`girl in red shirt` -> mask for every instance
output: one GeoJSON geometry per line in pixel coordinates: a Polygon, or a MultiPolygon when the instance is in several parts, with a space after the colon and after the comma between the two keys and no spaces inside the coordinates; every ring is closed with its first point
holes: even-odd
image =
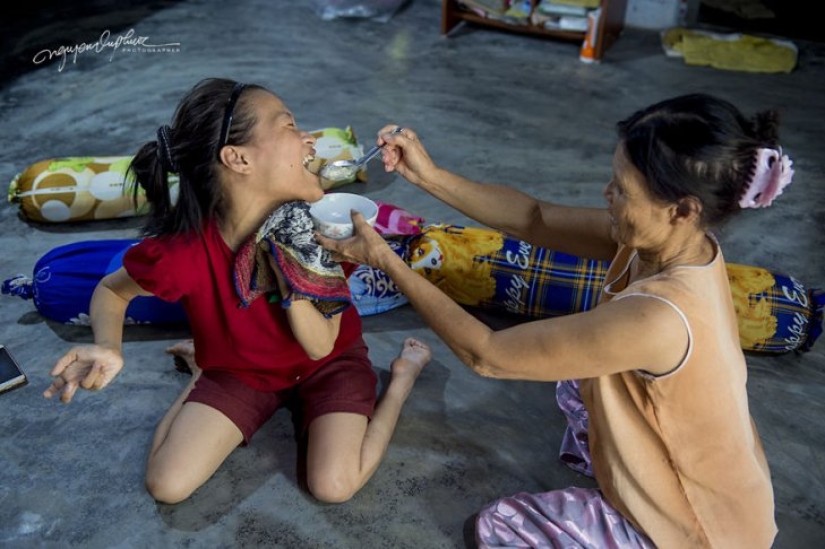
{"type": "Polygon", "coordinates": [[[291,201],[315,202],[324,195],[318,176],[307,169],[315,154],[313,136],[297,127],[293,116],[279,97],[261,87],[222,79],[206,79],[195,86],[179,103],[171,126],[161,126],[156,139],[142,146],[129,168],[152,206],[144,229],[145,239],[126,253],[123,267],[100,281],[91,301],[91,321],[96,343],[72,348],[52,368],[53,382],[43,395],[70,402],[78,387],[96,391],[107,386],[122,368],[122,328],[125,311],[133,297],[154,295],[169,301],[180,301],[188,313],[194,341],[196,366],[190,382],[157,427],[147,463],[146,486],[153,498],[166,503],[178,503],[207,481],[236,447],[247,443],[256,430],[281,406],[290,405],[306,442],[307,486],[315,497],[325,502],[346,502],[375,472],[385,452],[404,403],[431,353],[427,345],[408,338],[393,363],[391,380],[380,403],[376,398],[376,377],[368,357],[356,308],[350,306],[339,314],[323,315],[310,301],[292,293],[274,261],[269,261],[278,284],[277,301],[261,297],[239,308],[232,267],[237,252],[274,210],[291,201]],[[177,197],[171,192],[167,174],[178,173],[177,197]]]}

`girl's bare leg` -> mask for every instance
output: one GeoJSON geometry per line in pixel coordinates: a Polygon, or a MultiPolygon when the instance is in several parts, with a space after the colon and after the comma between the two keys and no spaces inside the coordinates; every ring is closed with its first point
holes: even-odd
{"type": "Polygon", "coordinates": [[[162,419],[155,432],[147,463],[146,476],[146,488],[156,500],[166,503],[177,503],[185,499],[212,476],[225,459],[243,440],[242,432],[224,414],[208,406],[194,402],[183,404],[201,373],[194,360],[194,348],[190,341],[185,341],[167,349],[167,352],[185,360],[192,372],[192,378],[162,419]]]}
{"type": "Polygon", "coordinates": [[[310,490],[316,498],[324,502],[335,503],[347,501],[371,478],[383,458],[397,423],[402,408],[424,366],[428,363],[432,355],[428,345],[409,337],[404,343],[399,356],[392,362],[390,382],[383,397],[377,405],[371,421],[362,415],[350,413],[334,413],[321,416],[312,422],[308,430],[307,480],[310,490]]]}

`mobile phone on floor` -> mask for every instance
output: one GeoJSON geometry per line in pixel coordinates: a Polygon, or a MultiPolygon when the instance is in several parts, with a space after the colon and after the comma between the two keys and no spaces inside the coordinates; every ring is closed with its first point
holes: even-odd
{"type": "Polygon", "coordinates": [[[15,359],[4,345],[0,345],[0,394],[25,385],[28,383],[28,379],[15,359]]]}

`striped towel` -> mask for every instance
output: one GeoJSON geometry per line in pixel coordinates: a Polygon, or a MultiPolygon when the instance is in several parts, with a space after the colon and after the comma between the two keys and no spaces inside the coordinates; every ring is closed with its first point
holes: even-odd
{"type": "Polygon", "coordinates": [[[283,204],[270,215],[255,235],[251,236],[241,247],[236,255],[233,274],[236,290],[244,307],[260,296],[268,294],[272,302],[280,300],[277,281],[269,263],[269,258],[273,256],[293,295],[297,294],[311,301],[316,308],[326,316],[344,311],[351,303],[351,296],[347,280],[341,265],[333,260],[330,252],[318,244],[314,237],[313,223],[309,213],[310,205],[302,201],[294,201],[283,204]]]}

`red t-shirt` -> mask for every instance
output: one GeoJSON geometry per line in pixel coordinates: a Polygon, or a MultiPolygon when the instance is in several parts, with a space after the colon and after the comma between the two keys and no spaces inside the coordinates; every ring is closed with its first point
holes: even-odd
{"type": "MultiPolygon", "coordinates": [[[[201,235],[147,238],[129,249],[123,258],[123,265],[130,276],[144,289],[164,300],[172,302],[180,301],[189,318],[194,340],[196,360],[200,368],[230,371],[246,384],[258,390],[273,391],[290,387],[345,350],[362,336],[362,324],[356,308],[352,305],[344,311],[339,334],[331,354],[320,360],[311,360],[293,335],[284,311],[279,303],[269,303],[266,296],[258,297],[247,307],[242,307],[234,285],[233,272],[234,252],[226,245],[215,223],[209,223],[201,235]]],[[[344,264],[345,273],[349,276],[356,266],[344,264]]]]}

